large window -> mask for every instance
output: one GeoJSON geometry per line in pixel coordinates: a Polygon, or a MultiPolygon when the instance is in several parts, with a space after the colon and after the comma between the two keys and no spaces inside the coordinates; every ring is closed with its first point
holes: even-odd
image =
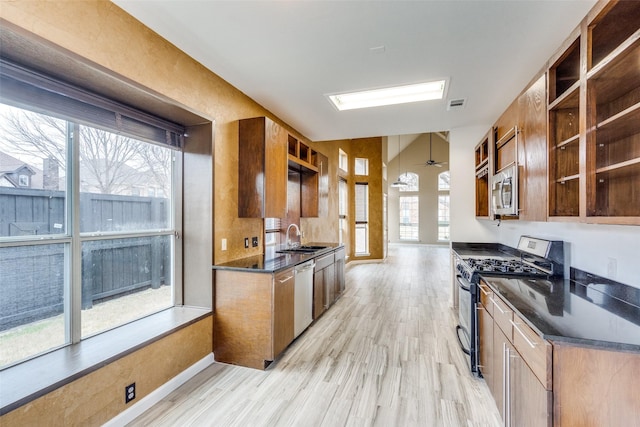
{"type": "Polygon", "coordinates": [[[400,240],[415,241],[419,240],[419,196],[401,196],[399,199],[400,212],[399,213],[400,220],[399,229],[399,236],[400,240]]]}
{"type": "Polygon", "coordinates": [[[398,179],[406,184],[406,185],[398,187],[399,192],[415,192],[419,191],[419,177],[416,173],[410,172],[405,172],[404,174],[400,175],[398,179]]]}
{"type": "Polygon", "coordinates": [[[354,173],[355,175],[364,176],[368,176],[369,172],[369,162],[367,158],[355,158],[355,162],[354,173]]]}
{"type": "Polygon", "coordinates": [[[181,207],[174,194],[177,182],[174,165],[180,156],[179,148],[183,132],[180,127],[20,68],[3,62],[2,87],[0,94],[0,335],[0,368],[116,327],[174,305],[173,286],[177,267],[174,262],[175,238],[174,212],[181,207]]]}
{"type": "Polygon", "coordinates": [[[438,241],[450,241],[450,197],[449,193],[450,185],[450,174],[448,170],[438,175],[438,237],[438,241]]]}
{"type": "Polygon", "coordinates": [[[342,171],[347,172],[349,171],[348,164],[349,163],[348,156],[342,149],[338,149],[339,151],[339,164],[338,166],[342,171]]]}
{"type": "Polygon", "coordinates": [[[369,241],[368,212],[369,206],[368,183],[355,183],[355,250],[353,254],[363,256],[369,255],[369,241]]]}
{"type": "Polygon", "coordinates": [[[347,181],[341,178],[339,180],[339,223],[339,243],[344,244],[347,239],[348,235],[348,188],[347,181]]]}

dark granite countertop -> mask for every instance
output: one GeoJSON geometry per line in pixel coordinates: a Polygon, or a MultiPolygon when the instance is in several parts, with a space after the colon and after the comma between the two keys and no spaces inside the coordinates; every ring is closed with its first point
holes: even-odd
{"type": "Polygon", "coordinates": [[[276,272],[284,269],[289,268],[322,255],[326,254],[344,246],[343,244],[322,242],[305,243],[306,246],[326,246],[326,248],[312,253],[298,253],[292,254],[276,253],[275,250],[266,252],[268,254],[262,254],[239,259],[220,264],[216,264],[211,267],[215,270],[232,270],[248,272],[269,273],[276,272]]]}
{"type": "Polygon", "coordinates": [[[605,284],[601,279],[594,283],[583,283],[574,280],[559,278],[553,279],[485,277],[485,281],[535,330],[546,340],[601,347],[610,349],[640,352],[640,308],[631,301],[626,301],[610,295],[607,289],[620,288],[619,284],[611,283],[605,284]]]}
{"type": "MultiPolygon", "coordinates": [[[[600,347],[615,350],[640,352],[640,290],[629,286],[576,269],[570,268],[570,278],[559,277],[547,279],[522,277],[518,278],[513,277],[481,276],[525,321],[533,329],[543,338],[551,341],[600,347]]],[[[462,243],[454,242],[451,249],[462,258],[472,257],[505,256],[517,254],[517,250],[497,243],[462,243]]]]}
{"type": "Polygon", "coordinates": [[[470,243],[452,242],[452,249],[460,258],[477,257],[518,256],[519,254],[517,250],[508,246],[497,243],[470,243]]]}

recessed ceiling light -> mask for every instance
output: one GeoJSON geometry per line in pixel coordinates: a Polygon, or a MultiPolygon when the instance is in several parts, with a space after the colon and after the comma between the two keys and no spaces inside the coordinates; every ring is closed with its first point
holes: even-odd
{"type": "Polygon", "coordinates": [[[443,99],[446,80],[436,81],[378,89],[338,94],[327,95],[329,99],[339,111],[346,110],[398,104],[417,102],[421,101],[443,99]]]}

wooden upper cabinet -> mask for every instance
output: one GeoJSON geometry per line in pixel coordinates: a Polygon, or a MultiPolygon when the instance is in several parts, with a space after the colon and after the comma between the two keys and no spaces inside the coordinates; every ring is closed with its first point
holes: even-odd
{"type": "MultiPolygon", "coordinates": [[[[546,74],[542,73],[509,107],[498,120],[493,129],[494,159],[488,158],[492,175],[510,166],[515,162],[518,166],[518,202],[519,212],[517,218],[530,221],[545,221],[547,217],[547,133],[546,74]]],[[[476,201],[476,216],[490,215],[482,200],[480,205],[476,201]]],[[[479,186],[479,171],[476,169],[476,188],[477,198],[485,194],[478,194],[479,186]]],[[[476,150],[476,159],[478,159],[480,148],[480,160],[482,156],[481,145],[476,150]]],[[[482,191],[485,186],[480,186],[482,191]]]]}
{"type": "Polygon", "coordinates": [[[586,85],[586,221],[591,222],[640,224],[640,1],[612,1],[585,26],[588,37],[586,85]]]}
{"type": "Polygon", "coordinates": [[[309,171],[301,173],[301,217],[326,217],[328,213],[329,185],[328,158],[320,152],[315,153],[318,172],[309,171]]]}
{"type": "Polygon", "coordinates": [[[490,131],[478,144],[475,148],[475,173],[476,177],[475,182],[475,215],[479,218],[489,218],[490,214],[489,197],[489,175],[492,153],[490,149],[492,141],[490,131]]]}
{"type": "Polygon", "coordinates": [[[528,221],[545,221],[547,217],[547,120],[546,97],[546,74],[542,74],[518,99],[518,120],[520,133],[518,140],[519,189],[519,218],[528,221]]]}
{"type": "Polygon", "coordinates": [[[261,218],[270,217],[281,218],[286,216],[287,202],[287,166],[288,162],[287,145],[287,133],[277,124],[265,117],[239,120],[238,195],[238,217],[261,218]]]}
{"type": "Polygon", "coordinates": [[[640,66],[640,1],[600,1],[572,34],[568,42],[550,62],[548,111],[549,129],[549,219],[617,224],[640,224],[640,66]]]}
{"type": "Polygon", "coordinates": [[[573,40],[552,64],[549,69],[548,110],[548,173],[549,177],[548,192],[548,214],[550,218],[570,218],[580,216],[580,188],[585,179],[581,177],[580,169],[581,137],[585,132],[580,130],[583,115],[581,111],[580,103],[581,83],[580,78],[581,38],[577,30],[570,40],[573,40]]]}

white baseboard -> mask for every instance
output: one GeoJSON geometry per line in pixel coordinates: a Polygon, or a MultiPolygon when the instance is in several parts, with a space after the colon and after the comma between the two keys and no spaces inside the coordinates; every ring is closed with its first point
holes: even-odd
{"type": "Polygon", "coordinates": [[[118,427],[126,425],[142,414],[156,404],[165,397],[178,388],[201,371],[214,363],[214,355],[211,353],[191,366],[155,390],[135,404],[107,422],[102,426],[107,427],[118,427]]]}

